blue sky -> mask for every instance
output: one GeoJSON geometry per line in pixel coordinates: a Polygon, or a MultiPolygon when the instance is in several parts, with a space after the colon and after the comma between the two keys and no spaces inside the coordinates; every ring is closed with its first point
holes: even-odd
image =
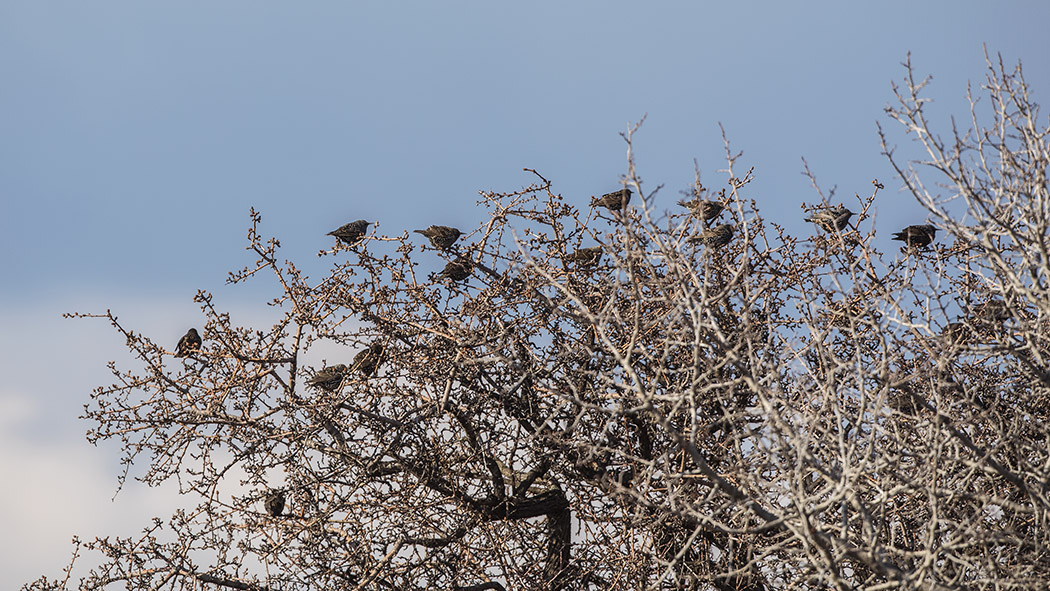
{"type": "MultiPolygon", "coordinates": [[[[747,188],[766,218],[806,233],[798,203],[818,199],[800,172],[804,156],[824,187],[837,186],[840,199],[870,192],[873,177],[885,181],[875,220],[881,246],[890,251],[890,233],[925,216],[899,187],[879,150],[874,123],[881,120],[906,150],[907,141],[882,113],[908,50],[919,73],[933,74],[931,114],[946,132],[949,115],[966,118],[965,83],[984,79],[983,43],[1011,64],[1021,60],[1037,101],[1050,95],[1050,2],[719,2],[435,3],[242,1],[161,3],[0,1],[0,245],[5,288],[0,291],[0,360],[7,376],[0,394],[0,471],[20,473],[45,464],[28,489],[2,492],[0,531],[28,529],[28,514],[46,523],[0,551],[0,569],[23,579],[58,571],[73,533],[106,535],[139,492],[124,492],[111,503],[117,467],[114,448],[91,448],[81,439],[88,425],[75,421],[92,388],[106,381],[105,361],[124,359],[120,339],[101,323],[61,320],[61,312],[113,310],[135,328],[173,341],[201,317],[191,298],[198,288],[219,292],[248,321],[270,292],[267,282],[231,292],[222,286],[227,272],[251,261],[244,249],[249,206],[262,211],[264,232],[281,238],[284,256],[318,270],[316,252],[332,243],[325,233],[352,219],[380,220],[380,232],[394,234],[435,223],[471,228],[482,219],[475,203],[479,189],[513,190],[533,181],[521,168],[536,168],[574,204],[615,188],[627,165],[621,131],[648,114],[635,146],[640,175],[649,189],[663,183],[656,206],[670,208],[692,181],[695,158],[708,185],[721,186],[723,160],[719,121],[757,180],[747,188]],[[106,505],[86,516],[41,509],[74,505],[62,488],[89,491],[106,505]]],[[[143,521],[120,521],[134,532],[143,521]]]]}

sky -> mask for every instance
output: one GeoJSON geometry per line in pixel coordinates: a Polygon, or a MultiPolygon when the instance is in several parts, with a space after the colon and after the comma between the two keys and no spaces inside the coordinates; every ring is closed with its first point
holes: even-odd
{"type": "Polygon", "coordinates": [[[1020,59],[1037,103],[1050,95],[1050,2],[1039,1],[727,2],[285,2],[236,0],[167,3],[0,0],[0,353],[0,514],[0,551],[0,573],[16,584],[60,572],[72,552],[71,538],[137,533],[152,515],[169,516],[179,499],[132,481],[117,495],[118,449],[110,443],[92,447],[83,438],[90,425],[77,419],[93,388],[108,382],[107,361],[129,362],[120,337],[103,321],[62,319],[62,312],[114,312],[132,328],[172,344],[203,316],[191,299],[198,289],[210,290],[239,323],[265,322],[264,302],[275,295],[271,282],[225,287],[226,273],[252,262],[245,249],[250,207],[262,212],[262,232],[280,238],[283,256],[319,273],[318,251],[331,245],[327,232],[352,219],[378,220],[380,233],[391,235],[437,223],[472,229],[482,220],[478,190],[512,191],[533,182],[525,167],[539,170],[568,201],[585,207],[590,196],[615,190],[628,167],[622,133],[645,116],[633,149],[645,190],[664,185],[655,198],[656,209],[671,208],[693,181],[695,159],[707,186],[724,186],[721,122],[744,168],[755,166],[755,180],[746,190],[766,218],[805,233],[799,203],[820,201],[801,172],[803,156],[824,188],[837,187],[840,199],[870,193],[872,178],[886,183],[876,202],[877,244],[890,251],[889,234],[926,216],[900,186],[880,151],[875,123],[881,122],[906,151],[910,142],[883,113],[909,51],[918,74],[930,74],[931,118],[947,133],[951,116],[967,119],[966,87],[985,77],[984,45],[1011,66],[1020,59]]]}

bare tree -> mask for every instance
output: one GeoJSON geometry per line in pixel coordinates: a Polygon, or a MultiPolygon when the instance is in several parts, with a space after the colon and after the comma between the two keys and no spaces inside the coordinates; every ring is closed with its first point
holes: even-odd
{"type": "MultiPolygon", "coordinates": [[[[716,194],[696,182],[688,210],[659,215],[635,173],[628,130],[628,172],[622,184],[638,198],[620,209],[571,204],[537,171],[520,191],[482,194],[487,220],[453,245],[422,258],[408,236],[370,236],[320,254],[333,262],[327,276],[313,282],[291,263],[279,263],[277,240],[262,237],[254,210],[248,244],[259,260],[229,277],[234,284],[263,272],[276,279],[279,322],[266,331],[234,326],[206,291],[196,296],[207,319],[200,347],[184,356],[102,314],[126,338],[135,369],[113,369],[115,383],[92,394],[89,441],[120,439],[126,466],[147,467],[140,479],[152,485],[174,478],[194,506],[155,522],[139,538],[103,538],[81,544],[106,556],[78,588],[181,589],[1031,589],[1050,581],[1048,414],[1050,410],[1048,254],[1050,142],[1020,72],[989,62],[986,115],[975,97],[970,128],[943,140],[931,129],[910,63],[889,114],[920,142],[929,159],[901,164],[883,133],[884,151],[941,234],[928,247],[914,242],[888,254],[878,251],[870,211],[884,185],[845,204],[832,202],[813,181],[822,202],[803,206],[817,223],[811,236],[795,236],[764,220],[746,193],[752,176],[726,142],[726,181],[716,194]],[[345,354],[321,367],[303,366],[304,355],[323,341],[345,347],[345,354]]],[[[68,589],[69,581],[41,579],[26,589],[68,589]]]]}

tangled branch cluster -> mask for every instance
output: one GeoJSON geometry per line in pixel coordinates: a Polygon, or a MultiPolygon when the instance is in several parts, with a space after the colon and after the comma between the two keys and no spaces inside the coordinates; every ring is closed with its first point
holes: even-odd
{"type": "MultiPolygon", "coordinates": [[[[570,203],[543,177],[517,192],[482,194],[486,222],[432,251],[448,266],[431,277],[437,258],[420,255],[409,236],[362,236],[323,255],[334,262],[319,282],[277,258],[278,241],[261,237],[255,211],[248,241],[257,263],[230,276],[235,284],[263,271],[277,278],[281,321],[265,331],[236,327],[204,291],[196,295],[208,320],[197,348],[179,347],[182,358],[105,315],[125,336],[140,368],[114,371],[116,384],[96,390],[86,415],[96,423],[90,440],[121,439],[127,466],[149,466],[142,479],[152,484],[174,478],[198,505],[156,523],[139,539],[99,539],[86,545],[107,555],[80,586],[97,590],[117,581],[131,589],[954,589],[1030,589],[1050,581],[1050,457],[1048,252],[1050,143],[1020,75],[991,65],[987,88],[994,124],[973,130],[941,141],[930,130],[912,71],[889,114],[922,141],[931,159],[914,169],[898,164],[884,136],[884,149],[910,190],[948,237],[886,256],[874,246],[876,229],[860,227],[883,185],[857,200],[858,223],[846,206],[825,201],[810,210],[814,235],[795,236],[763,219],[748,192],[752,171],[735,176],[737,159],[727,146],[728,180],[715,197],[698,183],[685,211],[659,216],[630,165],[624,188],[581,208],[570,203]],[[304,355],[321,342],[346,347],[338,364],[304,367],[304,355]],[[920,182],[923,164],[947,176],[951,196],[931,195],[920,182]]],[[[42,578],[31,589],[65,588],[42,578]]]]}

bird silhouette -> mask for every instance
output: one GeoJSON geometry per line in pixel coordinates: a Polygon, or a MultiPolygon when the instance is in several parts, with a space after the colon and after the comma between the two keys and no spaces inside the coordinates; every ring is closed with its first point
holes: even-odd
{"type": "Polygon", "coordinates": [[[202,339],[195,328],[190,328],[185,335],[181,337],[177,344],[175,355],[177,357],[187,357],[193,352],[199,350],[202,344],[202,339]]]}
{"type": "Polygon", "coordinates": [[[572,253],[566,255],[563,259],[564,262],[575,262],[578,266],[587,267],[596,265],[600,260],[603,254],[603,249],[599,246],[578,249],[572,253]]]}
{"type": "Polygon", "coordinates": [[[470,276],[473,269],[473,262],[467,257],[461,256],[446,265],[443,270],[435,275],[435,279],[442,279],[446,278],[455,281],[461,281],[466,279],[470,276]]]}
{"type": "Polygon", "coordinates": [[[629,188],[625,188],[620,190],[604,194],[600,197],[592,199],[591,204],[593,206],[603,207],[611,211],[621,211],[628,205],[632,192],[629,188]]]}
{"type": "Polygon", "coordinates": [[[374,343],[367,348],[357,353],[354,358],[350,371],[358,373],[367,377],[375,374],[379,366],[382,361],[385,348],[383,344],[374,343]]]}
{"type": "Polygon", "coordinates": [[[700,242],[712,248],[720,248],[728,244],[734,236],[734,230],[732,226],[728,224],[722,224],[712,228],[708,228],[701,231],[699,235],[694,236],[689,239],[690,242],[700,242]]]}
{"type": "Polygon", "coordinates": [[[689,201],[682,200],[678,202],[679,205],[690,210],[691,215],[702,218],[706,223],[718,217],[725,207],[722,203],[716,201],[704,200],[697,198],[689,201]]]}
{"type": "Polygon", "coordinates": [[[990,323],[1001,323],[1010,319],[1012,315],[1010,310],[1005,301],[997,298],[992,298],[972,308],[972,317],[979,322],[990,323]]]}
{"type": "Polygon", "coordinates": [[[307,382],[308,386],[313,386],[325,391],[331,392],[337,389],[342,382],[344,376],[348,371],[346,365],[342,364],[336,364],[317,371],[307,382]]]}
{"type": "Polygon", "coordinates": [[[282,515],[285,507],[286,499],[285,494],[279,490],[274,490],[269,493],[265,500],[265,508],[268,514],[273,517],[278,517],[282,515]]]}
{"type": "Polygon", "coordinates": [[[360,242],[367,232],[368,227],[371,223],[364,220],[357,220],[346,224],[327,234],[336,237],[338,242],[342,242],[348,246],[352,246],[360,242]]]}
{"type": "Polygon", "coordinates": [[[937,229],[933,225],[927,224],[923,225],[912,225],[905,228],[901,231],[894,234],[892,238],[898,240],[905,242],[908,247],[926,247],[934,240],[937,229]]]}
{"type": "Polygon", "coordinates": [[[941,335],[949,344],[956,345],[965,343],[970,337],[970,328],[963,322],[951,322],[943,328],[941,335]]]}
{"type": "Polygon", "coordinates": [[[805,221],[812,222],[816,224],[827,232],[832,232],[844,229],[848,226],[850,218],[855,214],[852,211],[840,204],[836,206],[821,209],[816,211],[809,217],[805,218],[805,221]]]}
{"type": "Polygon", "coordinates": [[[433,247],[442,250],[448,250],[458,239],[462,234],[460,230],[452,227],[437,225],[432,225],[424,230],[415,230],[414,232],[419,233],[427,237],[433,247]]]}

